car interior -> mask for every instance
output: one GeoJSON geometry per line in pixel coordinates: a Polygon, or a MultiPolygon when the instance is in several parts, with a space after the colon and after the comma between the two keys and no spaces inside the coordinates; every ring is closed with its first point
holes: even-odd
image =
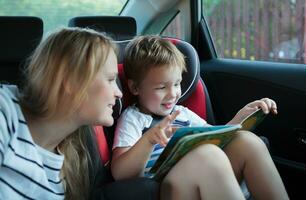
{"type": "MultiPolygon", "coordinates": [[[[188,71],[183,76],[182,90],[184,94],[179,103],[185,105],[205,119],[211,124],[224,124],[231,119],[238,110],[248,102],[264,97],[269,97],[276,100],[278,107],[278,116],[268,115],[264,121],[254,132],[265,139],[266,144],[269,144],[269,150],[283,180],[290,199],[305,199],[304,188],[306,177],[306,88],[305,80],[306,74],[306,61],[299,63],[265,60],[255,60],[228,58],[220,56],[220,51],[215,47],[220,44],[213,37],[212,27],[205,15],[203,1],[197,0],[158,0],[154,1],[128,0],[124,6],[118,16],[101,15],[97,16],[73,16],[67,21],[66,26],[75,27],[88,27],[107,34],[114,39],[119,49],[118,62],[119,77],[117,81],[124,94],[122,100],[118,100],[114,109],[114,116],[116,120],[125,107],[134,102],[128,91],[126,81],[123,73],[124,67],[122,63],[125,47],[129,40],[138,35],[158,34],[174,43],[186,57],[188,71]],[[174,32],[169,31],[169,27],[174,28],[174,32]]],[[[0,77],[2,83],[10,83],[22,86],[22,68],[33,50],[44,35],[44,20],[36,16],[0,16],[0,27],[7,31],[0,31],[0,77]]],[[[103,163],[107,164],[111,158],[111,153],[115,124],[111,127],[94,127],[96,139],[98,145],[100,157],[103,163]]],[[[303,1],[296,0],[296,4],[303,5],[303,1]]]]}

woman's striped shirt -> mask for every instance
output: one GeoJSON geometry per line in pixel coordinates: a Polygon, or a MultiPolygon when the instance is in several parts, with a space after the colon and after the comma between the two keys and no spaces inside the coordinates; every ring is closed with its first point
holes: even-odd
{"type": "Polygon", "coordinates": [[[18,90],[16,86],[6,85],[0,85],[0,199],[12,199],[16,200],[21,199],[51,199],[55,200],[60,199],[64,199],[64,192],[63,183],[60,175],[60,171],[63,164],[64,156],[53,153],[40,147],[34,143],[28,128],[28,126],[20,107],[18,99],[18,90]]]}

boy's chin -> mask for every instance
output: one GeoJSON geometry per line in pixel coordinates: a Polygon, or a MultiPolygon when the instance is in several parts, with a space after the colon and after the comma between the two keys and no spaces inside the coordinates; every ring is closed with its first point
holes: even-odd
{"type": "Polygon", "coordinates": [[[162,111],[157,114],[158,115],[162,116],[166,116],[172,113],[170,112],[173,110],[168,110],[170,111],[162,111]]]}

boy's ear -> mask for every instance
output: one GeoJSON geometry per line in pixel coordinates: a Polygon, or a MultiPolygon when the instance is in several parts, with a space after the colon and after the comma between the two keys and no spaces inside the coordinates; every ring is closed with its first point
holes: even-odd
{"type": "Polygon", "coordinates": [[[136,84],[133,80],[129,79],[127,80],[128,84],[128,87],[130,91],[133,95],[138,95],[138,89],[136,84]]]}

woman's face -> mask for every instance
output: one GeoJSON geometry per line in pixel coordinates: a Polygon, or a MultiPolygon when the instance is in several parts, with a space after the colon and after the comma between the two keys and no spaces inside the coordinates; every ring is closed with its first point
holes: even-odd
{"type": "Polygon", "coordinates": [[[115,54],[113,50],[110,50],[109,54],[104,65],[97,74],[94,80],[89,88],[87,92],[87,97],[81,105],[79,111],[79,115],[78,117],[80,121],[81,125],[99,125],[110,126],[113,124],[114,120],[112,116],[113,111],[113,107],[115,104],[116,99],[121,98],[122,94],[117,85],[116,80],[118,72],[117,67],[117,59],[115,54]]]}

